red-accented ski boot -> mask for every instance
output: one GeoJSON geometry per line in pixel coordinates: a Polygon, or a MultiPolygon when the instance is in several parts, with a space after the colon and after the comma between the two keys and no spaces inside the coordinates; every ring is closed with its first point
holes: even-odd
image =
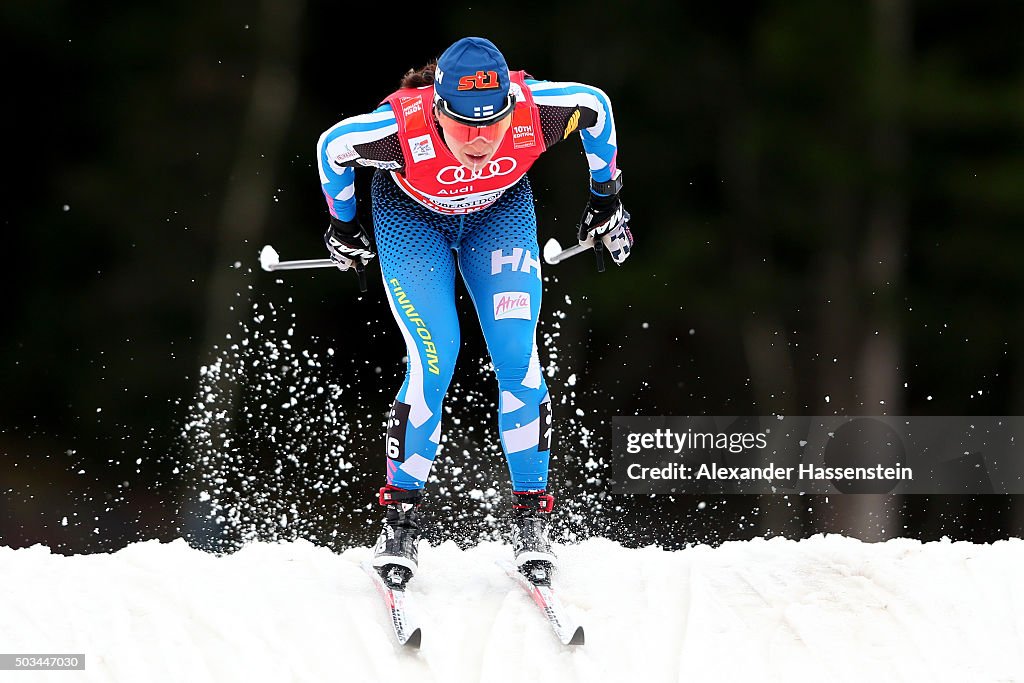
{"type": "Polygon", "coordinates": [[[422,514],[419,509],[423,496],[420,490],[404,490],[390,485],[380,489],[377,502],[387,507],[383,528],[375,547],[372,565],[390,588],[403,589],[418,568],[418,544],[421,533],[422,514]]]}
{"type": "Polygon", "coordinates": [[[553,496],[543,491],[513,492],[513,517],[512,540],[516,566],[534,585],[550,585],[552,572],[557,565],[557,559],[553,552],[548,534],[550,515],[553,508],[553,496]]]}

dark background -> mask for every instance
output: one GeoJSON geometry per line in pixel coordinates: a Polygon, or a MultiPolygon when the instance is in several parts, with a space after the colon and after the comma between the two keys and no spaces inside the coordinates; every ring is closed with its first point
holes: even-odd
{"type": "MultiPolygon", "coordinates": [[[[870,540],[901,536],[987,541],[1022,534],[1024,508],[1011,497],[617,497],[604,490],[612,415],[990,415],[1021,414],[1024,402],[1023,234],[1024,204],[1024,5],[1018,2],[785,1],[744,4],[568,2],[364,8],[359,15],[335,2],[97,3],[40,0],[0,5],[0,43],[5,71],[3,204],[5,301],[0,338],[0,545],[44,543],[63,553],[114,550],[133,540],[186,538],[201,548],[230,548],[249,538],[306,538],[338,547],[372,541],[379,513],[369,503],[383,471],[380,433],[387,408],[401,380],[403,348],[377,280],[361,298],[350,274],[311,270],[274,276],[258,270],[257,253],[268,242],[286,258],[320,258],[326,214],[314,164],[318,134],[340,119],[373,109],[407,69],[422,65],[464,34],[494,39],[512,65],[543,79],[580,81],[604,88],[613,102],[636,248],[627,265],[599,275],[586,255],[547,269],[542,344],[558,422],[552,481],[562,503],[559,528],[578,537],[598,532],[629,544],[668,545],[838,531],[870,540]]],[[[499,529],[506,485],[493,424],[495,389],[474,317],[462,299],[464,349],[449,403],[449,451],[435,471],[436,540],[449,534],[468,544],[499,529]]],[[[569,243],[586,196],[586,163],[574,138],[548,152],[531,171],[542,237],[569,243]]],[[[359,198],[366,198],[368,171],[358,174],[359,198]]]]}

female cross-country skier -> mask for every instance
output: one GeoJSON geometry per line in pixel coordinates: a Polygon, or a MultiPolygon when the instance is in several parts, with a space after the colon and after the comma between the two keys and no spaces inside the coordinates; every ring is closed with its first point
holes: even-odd
{"type": "Polygon", "coordinates": [[[460,338],[455,299],[455,274],[458,267],[477,313],[499,385],[499,433],[512,481],[514,518],[512,534],[517,566],[535,576],[551,573],[556,560],[546,531],[554,497],[546,493],[552,428],[551,404],[534,339],[541,305],[541,264],[533,199],[526,173],[542,152],[579,130],[590,171],[590,196],[577,233],[581,242],[598,239],[617,265],[628,257],[633,240],[620,199],[621,174],[616,167],[616,136],[610,102],[600,89],[576,83],[539,81],[521,71],[510,72],[502,54],[489,40],[469,36],[454,43],[434,62],[406,74],[399,87],[373,112],[344,119],[323,133],[318,142],[319,175],[331,218],[324,240],[338,268],[361,270],[378,253],[388,300],[409,352],[406,376],[392,408],[386,432],[386,485],[379,491],[379,502],[386,507],[384,528],[376,545],[373,565],[389,585],[403,587],[416,570],[424,486],[440,446],[442,404],[454,371],[460,338]],[[375,167],[371,195],[376,254],[366,231],[356,220],[354,168],[375,167]]]}

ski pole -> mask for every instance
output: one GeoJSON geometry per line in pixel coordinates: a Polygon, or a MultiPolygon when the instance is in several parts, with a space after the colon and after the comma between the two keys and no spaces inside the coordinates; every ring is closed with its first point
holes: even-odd
{"type": "MultiPolygon", "coordinates": [[[[598,270],[602,273],[604,269],[603,256],[603,248],[599,253],[593,237],[587,240],[567,248],[563,250],[559,242],[553,238],[549,239],[545,245],[543,251],[543,255],[545,262],[552,266],[568,258],[594,248],[598,261],[598,270]]],[[[598,240],[597,244],[601,244],[598,240]]]]}
{"type": "MultiPolygon", "coordinates": [[[[263,270],[270,272],[281,270],[291,270],[317,268],[337,267],[337,263],[330,259],[316,259],[281,261],[277,252],[272,246],[266,245],[260,252],[260,263],[263,270]]],[[[362,262],[357,262],[355,269],[360,291],[365,293],[367,289],[365,266],[362,262]]]]}

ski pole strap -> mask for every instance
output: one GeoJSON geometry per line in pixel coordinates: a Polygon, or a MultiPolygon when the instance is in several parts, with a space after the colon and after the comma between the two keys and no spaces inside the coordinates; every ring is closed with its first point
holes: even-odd
{"type": "Polygon", "coordinates": [[[554,496],[543,491],[531,492],[527,492],[513,492],[513,508],[535,510],[546,513],[552,512],[554,500],[554,496]]]}
{"type": "Polygon", "coordinates": [[[378,498],[379,505],[389,505],[393,503],[410,503],[417,505],[421,502],[423,497],[422,490],[407,490],[389,485],[379,489],[378,498]]]}

